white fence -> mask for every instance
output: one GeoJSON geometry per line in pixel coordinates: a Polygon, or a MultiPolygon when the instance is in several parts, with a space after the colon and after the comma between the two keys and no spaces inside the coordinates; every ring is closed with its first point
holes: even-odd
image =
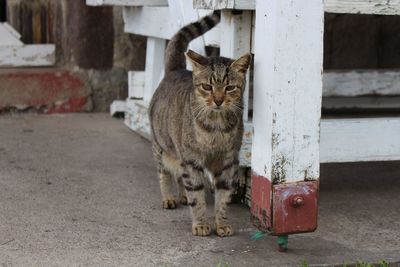
{"type": "Polygon", "coordinates": [[[146,68],[145,72],[129,72],[129,97],[126,103],[126,125],[144,135],[149,137],[149,124],[147,114],[148,103],[163,74],[163,64],[165,43],[181,26],[197,19],[208,12],[204,9],[222,9],[221,23],[214,29],[191,44],[191,48],[204,54],[203,45],[219,46],[221,55],[234,58],[248,51],[254,52],[254,104],[249,100],[248,87],[245,96],[246,109],[252,107],[253,116],[249,118],[246,111],[244,115],[246,129],[241,156],[241,163],[266,176],[278,167],[287,174],[288,181],[296,181],[319,178],[319,162],[332,162],[386,160],[400,160],[400,118],[331,119],[320,122],[321,96],[327,96],[400,95],[400,71],[358,71],[322,72],[323,18],[324,11],[335,13],[356,13],[390,15],[400,14],[400,1],[325,0],[315,0],[296,3],[286,0],[257,1],[233,0],[151,0],[86,0],[89,5],[103,4],[124,6],[125,31],[147,36],[146,68]],[[233,14],[230,9],[237,9],[233,14]]]}

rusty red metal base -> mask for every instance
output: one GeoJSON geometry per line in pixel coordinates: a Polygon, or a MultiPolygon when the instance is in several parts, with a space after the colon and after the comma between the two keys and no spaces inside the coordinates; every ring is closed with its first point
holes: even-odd
{"type": "Polygon", "coordinates": [[[272,211],[272,233],[275,235],[284,235],[297,233],[312,232],[316,230],[317,226],[318,200],[318,191],[319,185],[318,181],[306,181],[300,182],[275,185],[273,186],[272,211]]]}
{"type": "Polygon", "coordinates": [[[259,229],[266,232],[269,232],[271,227],[271,185],[270,181],[266,178],[253,172],[251,182],[252,180],[251,189],[251,211],[253,224],[259,229]]]}
{"type": "Polygon", "coordinates": [[[252,175],[252,204],[251,211],[254,225],[262,231],[269,232],[274,235],[284,235],[297,233],[312,232],[317,228],[318,196],[319,185],[318,181],[304,181],[292,183],[285,183],[272,186],[270,180],[253,172],[252,175]]]}
{"type": "Polygon", "coordinates": [[[0,112],[9,109],[13,108],[18,110],[22,110],[32,108],[44,113],[58,113],[88,111],[91,107],[90,98],[90,88],[86,84],[82,78],[66,70],[49,68],[30,68],[28,69],[4,69],[0,70],[0,112]]]}

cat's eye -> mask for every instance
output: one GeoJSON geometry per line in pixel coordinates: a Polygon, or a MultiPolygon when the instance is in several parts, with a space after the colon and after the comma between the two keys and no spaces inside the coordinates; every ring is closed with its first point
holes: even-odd
{"type": "Polygon", "coordinates": [[[237,87],[234,85],[229,85],[225,87],[225,91],[232,91],[237,87]]]}
{"type": "Polygon", "coordinates": [[[202,87],[203,89],[207,91],[212,91],[212,86],[208,84],[204,84],[203,82],[202,87]]]}

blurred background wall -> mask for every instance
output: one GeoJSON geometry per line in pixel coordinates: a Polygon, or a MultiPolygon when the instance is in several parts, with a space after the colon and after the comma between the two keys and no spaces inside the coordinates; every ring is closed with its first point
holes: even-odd
{"type": "Polygon", "coordinates": [[[56,67],[67,69],[85,79],[85,84],[90,88],[92,104],[90,109],[94,111],[107,111],[112,100],[127,98],[127,70],[144,70],[146,41],[143,37],[127,34],[123,32],[122,8],[114,7],[87,7],[84,0],[34,0],[0,0],[7,5],[7,21],[22,35],[21,40],[26,44],[54,43],[56,47],[56,67]]]}
{"type": "MultiPolygon", "coordinates": [[[[90,103],[85,109],[89,111],[107,111],[111,102],[116,99],[124,99],[127,95],[127,70],[144,70],[146,40],[142,37],[124,33],[123,29],[122,8],[116,7],[90,7],[85,5],[85,0],[0,0],[0,21],[7,21],[22,35],[21,40],[27,44],[54,43],[56,47],[56,64],[55,68],[64,69],[83,80],[86,89],[90,94],[90,103]]],[[[400,16],[353,15],[325,14],[324,63],[324,69],[367,69],[400,68],[400,16]]]]}

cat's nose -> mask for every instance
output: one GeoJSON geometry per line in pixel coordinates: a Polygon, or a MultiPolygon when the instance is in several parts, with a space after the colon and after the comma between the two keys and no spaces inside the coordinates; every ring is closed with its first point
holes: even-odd
{"type": "Polygon", "coordinates": [[[221,106],[222,102],[223,104],[223,99],[215,99],[214,102],[217,106],[221,106]]]}

